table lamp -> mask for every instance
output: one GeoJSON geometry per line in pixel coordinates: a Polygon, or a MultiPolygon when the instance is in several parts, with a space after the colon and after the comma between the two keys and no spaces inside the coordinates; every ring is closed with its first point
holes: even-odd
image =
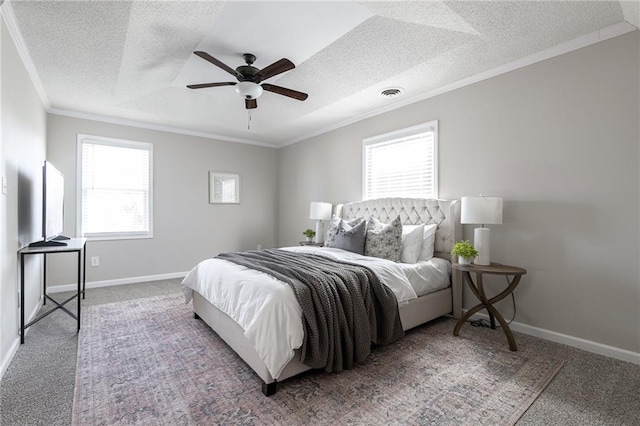
{"type": "Polygon", "coordinates": [[[490,229],[483,226],[486,224],[502,224],[503,200],[501,197],[490,197],[479,195],[481,196],[472,196],[462,197],[461,202],[461,224],[481,224],[481,227],[474,229],[474,246],[478,252],[478,255],[473,262],[478,265],[490,265],[490,229]]]}
{"type": "Polygon", "coordinates": [[[315,243],[323,243],[324,239],[324,229],[323,220],[329,220],[331,217],[332,208],[332,204],[323,202],[312,202],[310,206],[310,219],[317,220],[316,226],[316,230],[315,243]]]}

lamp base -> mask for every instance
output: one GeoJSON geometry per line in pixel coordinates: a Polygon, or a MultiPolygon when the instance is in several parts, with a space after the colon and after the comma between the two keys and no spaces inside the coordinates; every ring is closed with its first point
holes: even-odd
{"type": "Polygon", "coordinates": [[[474,259],[474,264],[484,266],[490,265],[490,229],[482,227],[483,228],[474,228],[474,247],[478,252],[478,256],[474,259]]]}
{"type": "Polygon", "coordinates": [[[324,242],[324,225],[322,221],[323,220],[318,220],[316,224],[316,229],[315,242],[320,244],[324,242]]]}

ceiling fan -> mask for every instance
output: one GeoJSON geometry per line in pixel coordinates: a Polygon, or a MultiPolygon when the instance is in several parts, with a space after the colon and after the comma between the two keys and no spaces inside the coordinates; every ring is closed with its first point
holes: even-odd
{"type": "Polygon", "coordinates": [[[235,77],[239,82],[222,82],[187,85],[187,88],[193,89],[197,89],[222,86],[236,86],[236,90],[245,100],[246,109],[252,109],[257,108],[257,98],[261,96],[264,90],[302,101],[307,100],[308,94],[267,83],[259,84],[263,81],[296,67],[291,61],[285,58],[281,59],[262,69],[258,69],[252,65],[256,59],[255,55],[248,53],[242,55],[247,65],[238,66],[235,70],[207,53],[202,51],[195,51],[194,54],[217,66],[235,77]]]}

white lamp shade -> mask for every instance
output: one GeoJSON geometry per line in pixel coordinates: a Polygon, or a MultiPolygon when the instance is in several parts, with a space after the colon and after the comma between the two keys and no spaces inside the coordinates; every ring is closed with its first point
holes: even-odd
{"type": "Polygon", "coordinates": [[[499,197],[473,196],[469,196],[461,198],[461,223],[466,224],[502,224],[503,204],[503,199],[499,197]]]}
{"type": "Polygon", "coordinates": [[[247,81],[243,81],[236,84],[235,90],[239,94],[246,99],[256,99],[260,97],[263,92],[263,88],[259,84],[252,82],[247,81]]]}
{"type": "Polygon", "coordinates": [[[317,220],[327,220],[331,218],[332,204],[323,202],[312,202],[310,206],[310,219],[317,220]]]}

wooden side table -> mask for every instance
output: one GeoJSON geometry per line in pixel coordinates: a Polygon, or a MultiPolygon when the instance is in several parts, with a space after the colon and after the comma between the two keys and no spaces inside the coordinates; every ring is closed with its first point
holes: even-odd
{"type": "Polygon", "coordinates": [[[310,246],[323,247],[323,243],[311,242],[303,241],[298,243],[300,244],[298,245],[305,246],[310,246]]]}
{"type": "Polygon", "coordinates": [[[502,316],[493,305],[495,303],[503,299],[512,293],[518,284],[522,275],[527,273],[526,269],[512,266],[491,263],[491,265],[485,266],[472,264],[472,265],[451,264],[453,268],[462,272],[464,279],[476,297],[480,300],[480,304],[477,305],[468,310],[465,315],[458,320],[453,332],[453,336],[458,336],[462,325],[473,315],[482,309],[487,309],[490,319],[492,329],[496,329],[494,318],[498,320],[506,336],[511,351],[517,351],[517,346],[513,335],[508,325],[502,316]],[[506,289],[491,299],[487,299],[483,285],[483,274],[492,275],[503,275],[507,277],[508,285],[506,289]],[[476,282],[474,283],[471,277],[471,273],[475,273],[476,277],[476,282]],[[509,282],[509,276],[513,277],[509,282]]]}

